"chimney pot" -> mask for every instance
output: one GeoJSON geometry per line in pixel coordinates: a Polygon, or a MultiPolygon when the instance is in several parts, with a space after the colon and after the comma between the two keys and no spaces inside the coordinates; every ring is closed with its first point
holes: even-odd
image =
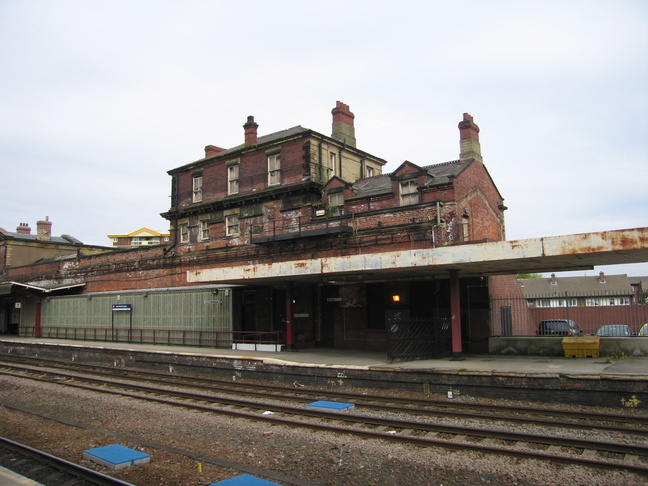
{"type": "Polygon", "coordinates": [[[243,126],[245,133],[245,146],[254,145],[257,143],[257,132],[258,124],[254,120],[254,116],[248,116],[247,121],[243,126]]]}
{"type": "Polygon", "coordinates": [[[601,283],[605,283],[605,276],[603,271],[602,270],[599,274],[599,282],[601,283]]]}

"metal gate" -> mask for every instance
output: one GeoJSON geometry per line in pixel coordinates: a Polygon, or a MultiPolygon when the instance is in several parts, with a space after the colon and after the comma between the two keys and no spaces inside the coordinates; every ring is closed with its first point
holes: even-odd
{"type": "Polygon", "coordinates": [[[409,361],[427,359],[436,359],[452,355],[450,322],[448,318],[435,318],[425,317],[404,319],[397,318],[389,319],[388,326],[388,362],[399,361],[409,361]]]}

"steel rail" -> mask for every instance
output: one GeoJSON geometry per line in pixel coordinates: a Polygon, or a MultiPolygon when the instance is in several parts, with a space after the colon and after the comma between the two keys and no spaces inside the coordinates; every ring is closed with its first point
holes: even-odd
{"type": "MultiPolygon", "coordinates": [[[[356,435],[367,438],[378,438],[389,441],[414,444],[420,446],[437,446],[453,449],[470,449],[484,452],[513,455],[517,457],[549,459],[555,462],[583,464],[596,467],[623,469],[648,475],[648,466],[623,462],[605,461],[573,455],[559,455],[513,448],[423,437],[405,436],[401,434],[327,425],[281,418],[273,415],[260,415],[239,410],[219,409],[194,403],[184,402],[123,391],[113,390],[105,388],[109,381],[100,379],[69,376],[74,380],[82,380],[101,384],[101,388],[75,383],[57,381],[54,383],[98,392],[113,394],[196,410],[282,424],[356,435]]],[[[477,429],[440,426],[403,421],[357,416],[346,413],[317,412],[301,408],[263,404],[239,400],[227,400],[228,404],[243,407],[253,407],[260,410],[269,408],[289,413],[383,427],[387,426],[395,428],[451,433],[457,436],[471,435],[480,437],[493,438],[521,443],[536,443],[588,450],[595,450],[627,455],[648,455],[648,447],[633,445],[624,445],[569,439],[477,429]]],[[[219,402],[221,398],[143,386],[114,382],[113,386],[138,389],[148,394],[164,394],[200,401],[219,402]]],[[[19,378],[27,378],[52,383],[52,381],[45,378],[4,372],[19,378]]],[[[50,373],[58,376],[65,375],[58,373],[50,373]]]]}
{"type": "MultiPolygon", "coordinates": [[[[648,456],[648,447],[628,444],[621,445],[614,443],[565,438],[525,433],[505,432],[480,428],[449,426],[411,421],[369,417],[365,415],[361,415],[346,413],[342,416],[336,412],[328,412],[321,410],[311,410],[292,406],[213,396],[140,385],[135,385],[118,381],[110,381],[103,378],[91,378],[57,372],[47,373],[68,379],[104,384],[156,394],[165,394],[191,400],[264,410],[268,408],[290,414],[304,415],[339,420],[344,416],[343,420],[378,426],[389,426],[394,428],[423,430],[427,432],[440,432],[457,435],[466,435],[476,437],[484,437],[567,447],[596,449],[600,451],[625,454],[630,453],[648,456]]],[[[606,431],[637,432],[630,428],[621,429],[608,427],[606,431]]],[[[67,385],[84,388],[79,382],[67,385]]],[[[382,407],[383,410],[393,411],[394,409],[382,407]]],[[[22,368],[27,371],[36,371],[28,368],[22,368]]],[[[13,376],[24,377],[20,373],[13,376]]],[[[541,421],[542,426],[547,422],[541,421]]],[[[42,379],[47,382],[52,380],[42,379]]],[[[89,388],[94,391],[94,386],[89,388]]],[[[556,424],[549,422],[552,426],[556,424]]]]}
{"type": "MultiPolygon", "coordinates": [[[[78,480],[78,484],[100,486],[134,486],[133,484],[122,481],[118,479],[52,455],[4,437],[0,437],[0,448],[7,449],[24,457],[35,463],[45,465],[69,477],[65,483],[67,485],[77,484],[74,480],[78,480]]],[[[57,484],[62,484],[60,473],[57,477],[57,484]]],[[[5,465],[6,468],[12,470],[10,466],[5,465]]],[[[24,475],[25,473],[18,473],[24,475]]]]}
{"type": "Polygon", "coordinates": [[[95,365],[73,364],[56,360],[25,358],[25,361],[40,362],[54,362],[67,369],[77,369],[81,367],[95,370],[99,373],[106,373],[134,380],[139,380],[184,386],[202,387],[215,392],[214,385],[227,388],[223,392],[272,397],[274,391],[284,399],[287,395],[303,401],[327,397],[339,400],[350,400],[354,403],[374,410],[393,411],[405,413],[431,413],[453,417],[484,419],[548,426],[569,426],[573,428],[589,430],[594,429],[610,431],[625,431],[648,436],[648,429],[638,429],[636,425],[644,425],[648,427],[648,416],[632,416],[633,426],[623,427],[606,425],[600,422],[628,423],[628,415],[583,412],[505,405],[492,406],[488,404],[454,402],[370,395],[361,395],[341,391],[299,390],[274,385],[238,384],[222,380],[165,374],[154,372],[145,372],[138,370],[109,368],[95,365]],[[517,413],[521,414],[540,415],[544,418],[530,418],[511,415],[517,413]],[[559,421],[545,416],[568,418],[572,421],[559,421]],[[414,406],[427,407],[422,409],[413,408],[414,406]],[[177,383],[182,379],[186,383],[177,383]],[[464,411],[472,409],[478,412],[464,411]],[[193,382],[190,386],[187,382],[193,382]]]}

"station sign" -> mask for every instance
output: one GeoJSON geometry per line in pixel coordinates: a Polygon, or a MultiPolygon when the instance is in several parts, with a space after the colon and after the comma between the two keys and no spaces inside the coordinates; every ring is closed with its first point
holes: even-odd
{"type": "Polygon", "coordinates": [[[132,309],[132,304],[113,304],[112,306],[112,310],[115,311],[131,311],[132,309]]]}

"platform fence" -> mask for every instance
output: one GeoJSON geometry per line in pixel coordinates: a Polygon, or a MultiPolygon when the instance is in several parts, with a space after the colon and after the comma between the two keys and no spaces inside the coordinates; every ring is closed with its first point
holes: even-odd
{"type": "Polygon", "coordinates": [[[600,327],[606,325],[627,325],[634,334],[638,333],[642,326],[648,322],[648,300],[645,294],[637,295],[631,294],[619,296],[602,296],[598,294],[576,293],[562,293],[547,295],[542,294],[522,297],[518,295],[490,296],[490,336],[527,336],[536,335],[540,321],[551,319],[568,319],[574,321],[584,334],[595,334],[600,327]]]}
{"type": "Polygon", "coordinates": [[[42,327],[38,330],[34,327],[20,327],[20,337],[34,337],[86,341],[123,342],[139,344],[150,344],[205,347],[237,349],[268,349],[272,347],[277,350],[281,350],[285,345],[285,335],[284,331],[264,332],[236,331],[183,330],[163,329],[133,329],[121,327],[109,328],[81,327],[42,327]]]}

